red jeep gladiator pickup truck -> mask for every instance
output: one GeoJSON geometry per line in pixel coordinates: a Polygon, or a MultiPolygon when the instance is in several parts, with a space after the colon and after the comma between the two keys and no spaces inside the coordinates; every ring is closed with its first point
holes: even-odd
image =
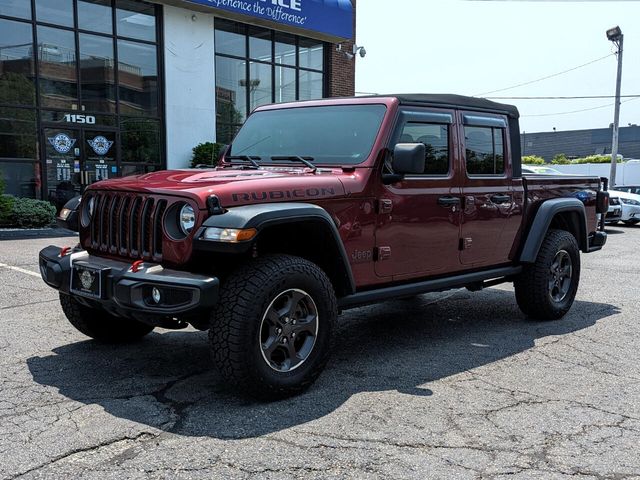
{"type": "Polygon", "coordinates": [[[208,329],[214,361],[227,381],[253,396],[272,400],[301,392],[317,378],[328,359],[337,316],[341,310],[386,300],[463,287],[473,290],[513,281],[518,305],[527,316],[543,320],[559,319],[570,309],[576,294],[580,273],[580,254],[602,249],[607,237],[598,215],[608,212],[607,182],[597,177],[522,175],[517,108],[481,99],[450,95],[393,95],[334,99],[265,106],[252,113],[215,168],[165,171],[95,183],[65,214],[64,221],[78,220],[80,243],[74,248],[47,247],[40,252],[39,265],[44,282],[59,290],[62,309],[74,328],[99,341],[120,342],[136,340],[158,327],[208,329]]]}

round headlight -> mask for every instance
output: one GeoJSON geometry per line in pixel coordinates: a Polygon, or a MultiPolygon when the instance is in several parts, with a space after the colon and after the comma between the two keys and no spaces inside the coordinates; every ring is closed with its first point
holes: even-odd
{"type": "Polygon", "coordinates": [[[79,208],[81,225],[84,227],[88,227],[95,211],[96,200],[94,196],[87,197],[83,197],[80,202],[79,208]]]}
{"type": "Polygon", "coordinates": [[[93,215],[95,208],[95,197],[90,197],[89,201],[88,202],[88,213],[90,219],[93,215]]]}
{"type": "Polygon", "coordinates": [[[192,230],[194,228],[196,219],[195,212],[191,206],[187,204],[185,204],[180,211],[179,216],[179,222],[182,232],[187,236],[192,230]]]}

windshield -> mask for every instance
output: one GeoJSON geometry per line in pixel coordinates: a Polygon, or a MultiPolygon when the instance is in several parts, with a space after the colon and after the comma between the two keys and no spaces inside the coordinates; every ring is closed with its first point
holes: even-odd
{"type": "Polygon", "coordinates": [[[346,165],[358,164],[366,160],[371,151],[386,111],[385,105],[340,105],[336,106],[306,107],[262,111],[252,114],[237,135],[227,156],[241,156],[260,157],[260,163],[270,162],[273,157],[306,157],[315,164],[346,165]]]}

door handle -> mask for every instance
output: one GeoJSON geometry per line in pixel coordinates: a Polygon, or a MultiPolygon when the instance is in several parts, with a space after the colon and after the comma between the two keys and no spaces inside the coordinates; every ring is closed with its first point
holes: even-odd
{"type": "Polygon", "coordinates": [[[438,205],[442,206],[443,207],[450,207],[457,206],[461,205],[461,199],[457,197],[449,196],[444,196],[439,198],[438,199],[438,205]]]}
{"type": "Polygon", "coordinates": [[[511,201],[511,196],[507,195],[495,195],[491,197],[491,201],[495,204],[501,204],[510,203],[511,201]]]}

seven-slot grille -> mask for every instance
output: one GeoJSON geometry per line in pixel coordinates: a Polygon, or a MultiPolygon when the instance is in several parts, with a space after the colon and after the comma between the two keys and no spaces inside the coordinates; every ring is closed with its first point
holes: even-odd
{"type": "Polygon", "coordinates": [[[147,196],[117,192],[98,192],[93,195],[95,203],[94,212],[90,222],[90,233],[91,249],[110,254],[131,258],[161,261],[162,257],[162,244],[163,232],[162,225],[163,217],[167,207],[167,201],[147,196]]]}

